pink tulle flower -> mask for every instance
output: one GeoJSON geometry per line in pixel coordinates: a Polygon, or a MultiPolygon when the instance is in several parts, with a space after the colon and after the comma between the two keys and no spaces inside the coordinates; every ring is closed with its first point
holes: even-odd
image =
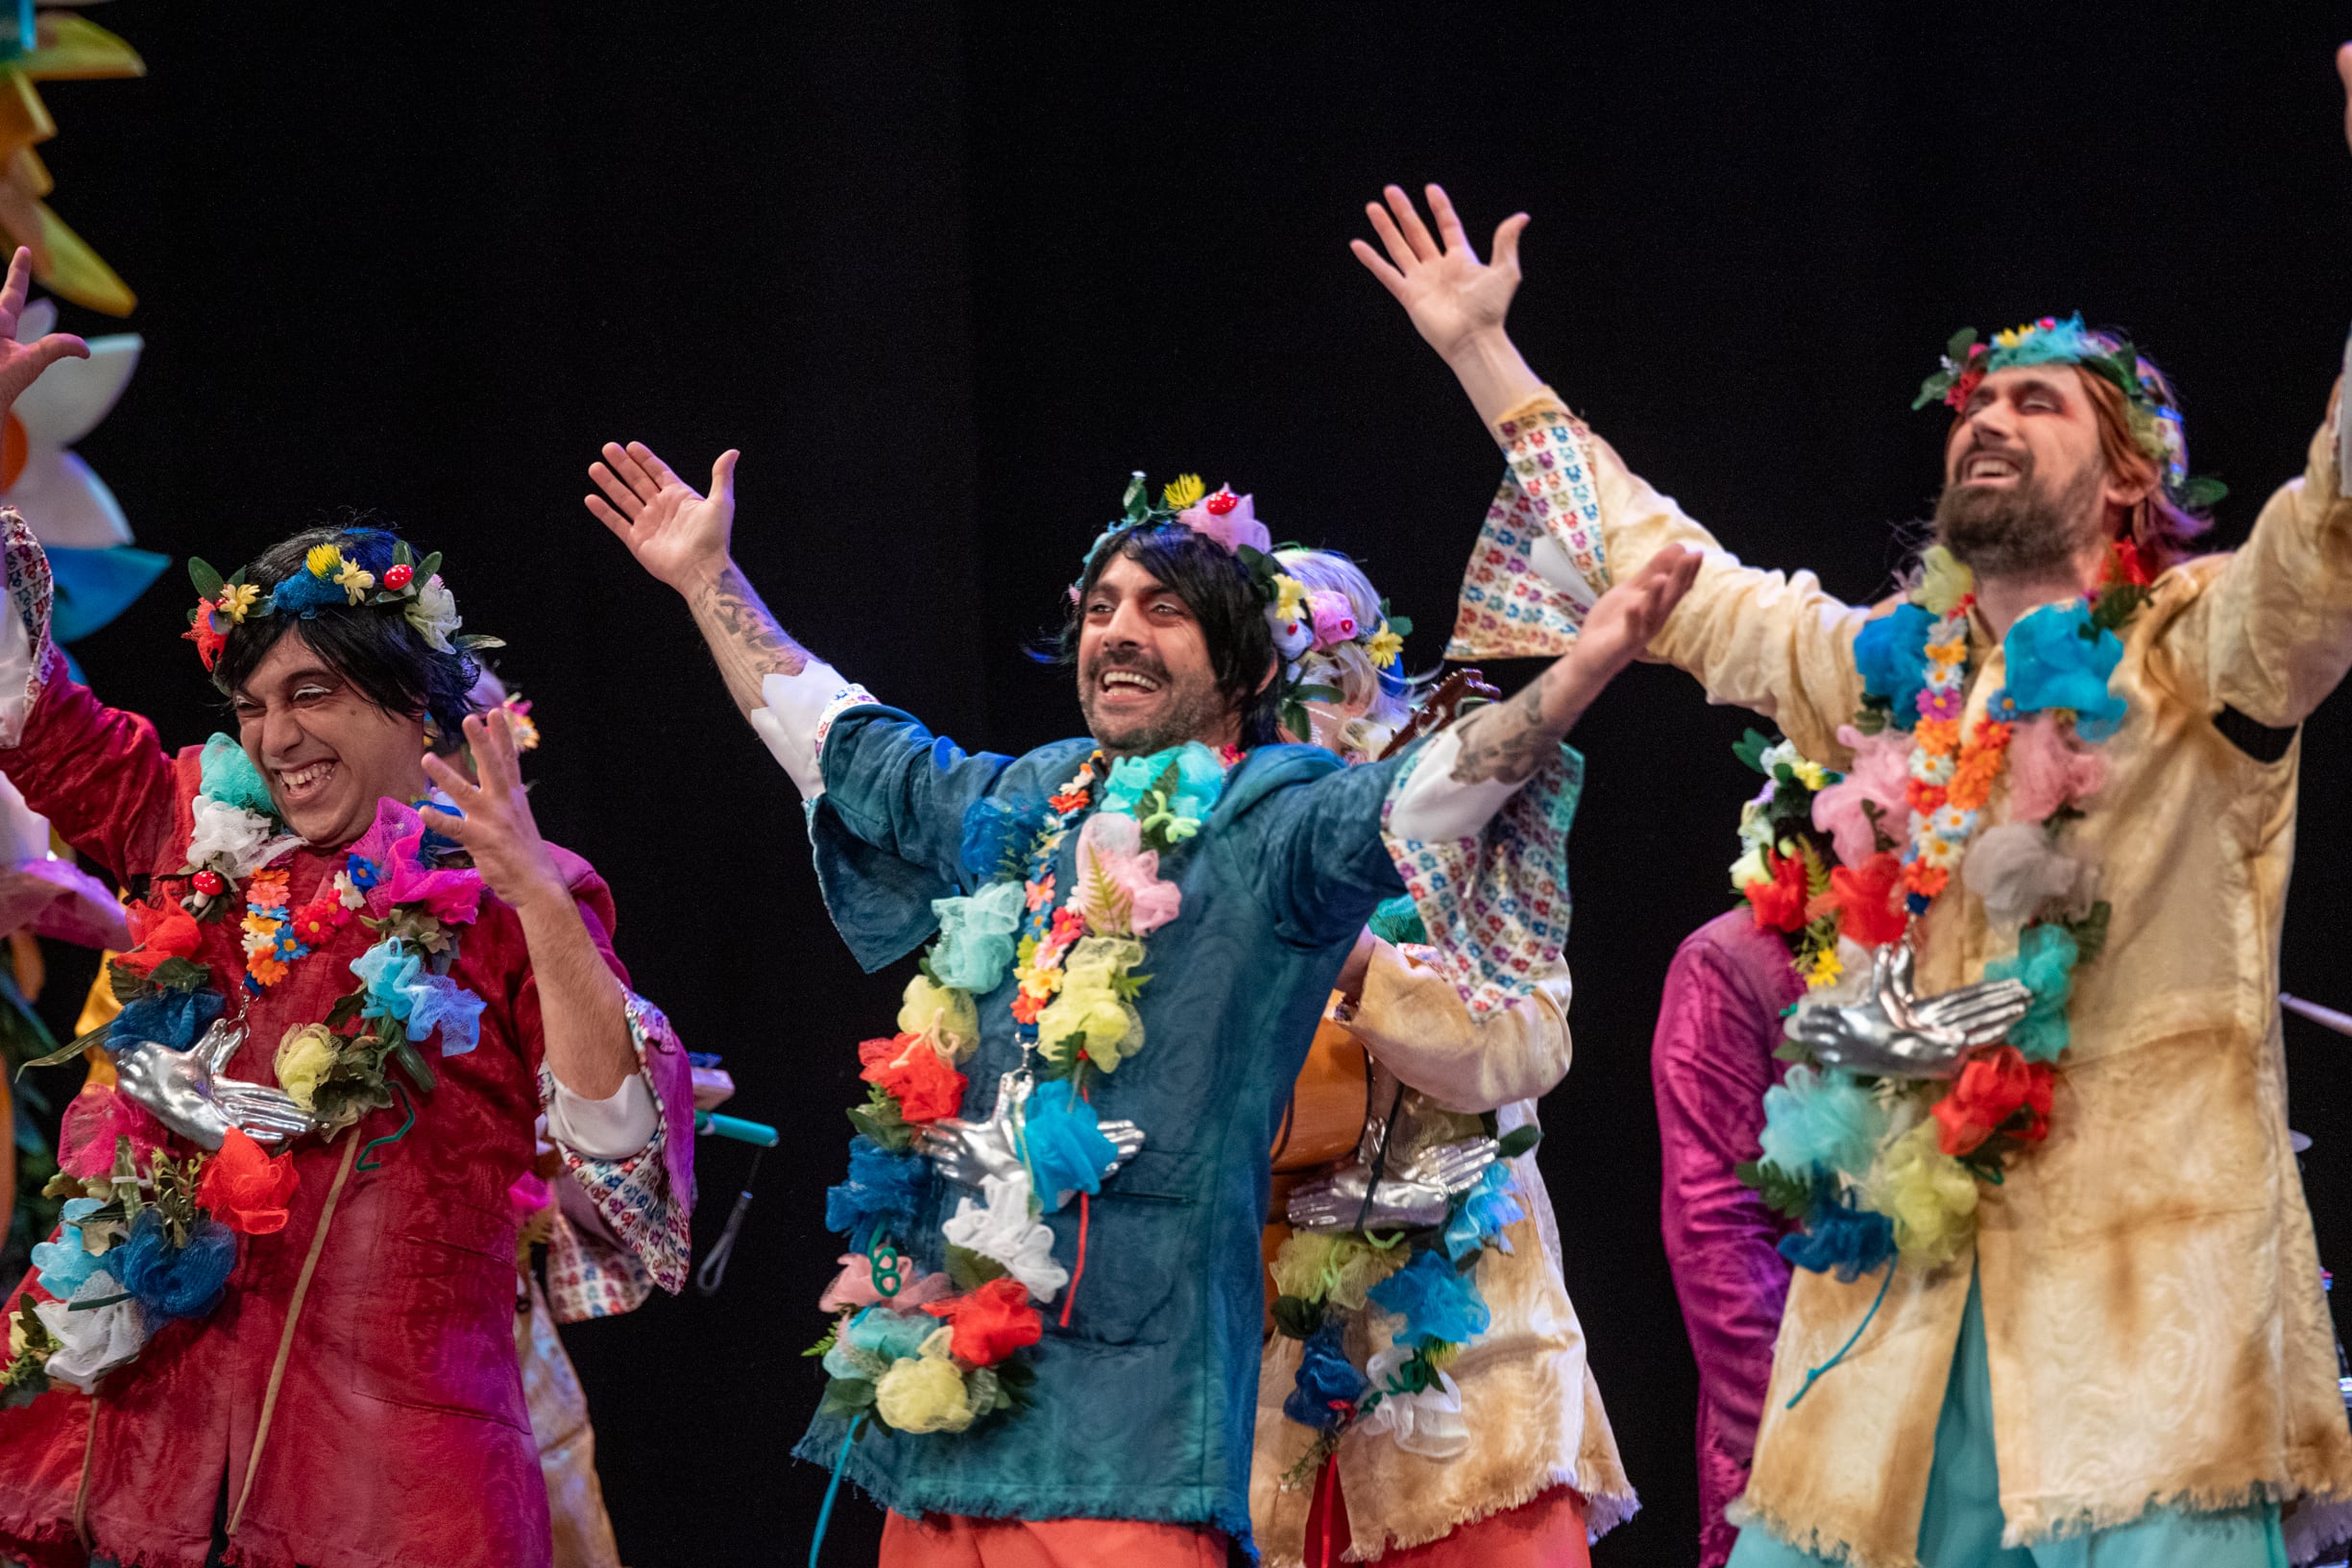
{"type": "Polygon", "coordinates": [[[1102,811],[1089,819],[1081,831],[1077,856],[1077,890],[1072,904],[1095,933],[1145,935],[1175,919],[1180,910],[1181,891],[1174,882],[1158,878],[1158,852],[1142,848],[1140,827],[1133,817],[1102,811]]]}
{"type": "MultiPolygon", "coordinates": [[[[848,1308],[863,1308],[879,1304],[885,1299],[873,1285],[873,1262],[862,1253],[845,1253],[837,1259],[842,1270],[821,1295],[818,1310],[830,1314],[848,1308]]],[[[903,1286],[896,1295],[888,1299],[895,1310],[908,1311],[953,1295],[953,1285],[946,1274],[934,1272],[903,1286]]]]}
{"type": "Polygon", "coordinates": [[[1234,495],[1226,486],[1199,503],[1180,512],[1176,520],[1234,552],[1243,544],[1270,554],[1272,547],[1270,532],[1254,517],[1252,495],[1234,495]]]}
{"type": "Polygon", "coordinates": [[[2038,715],[2016,724],[2007,753],[2011,779],[2010,821],[2040,824],[2063,806],[2097,793],[2106,779],[2106,762],[2103,755],[2076,748],[2049,715],[2038,715]]]}
{"type": "Polygon", "coordinates": [[[138,1168],[145,1170],[149,1153],[164,1144],[166,1131],[140,1104],[110,1087],[89,1087],[78,1094],[62,1114],[59,1141],[59,1168],[63,1173],[83,1180],[104,1175],[113,1169],[118,1138],[129,1137],[138,1168]]]}
{"type": "Polygon", "coordinates": [[[1346,595],[1335,591],[1320,590],[1309,594],[1307,602],[1314,628],[1314,647],[1328,648],[1353,640],[1358,635],[1360,629],[1351,605],[1346,595]]]}
{"type": "Polygon", "coordinates": [[[1864,736],[1851,726],[1842,726],[1836,737],[1853,752],[1853,761],[1842,781],[1823,788],[1814,799],[1811,817],[1816,830],[1831,834],[1838,859],[1849,865],[1860,865],[1878,851],[1878,838],[1865,804],[1876,807],[1879,823],[1888,836],[1900,842],[1907,831],[1908,811],[1906,797],[1911,736],[1891,729],[1873,736],[1864,736]]]}
{"type": "Polygon", "coordinates": [[[484,888],[478,872],[469,868],[441,868],[426,870],[420,863],[422,829],[416,834],[402,838],[393,846],[389,873],[379,890],[393,905],[422,903],[434,917],[448,924],[470,924],[476,919],[484,888]]]}

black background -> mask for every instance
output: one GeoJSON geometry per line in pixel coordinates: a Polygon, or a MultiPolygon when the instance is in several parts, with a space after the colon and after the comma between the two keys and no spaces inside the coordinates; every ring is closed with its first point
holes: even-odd
{"type": "MultiPolygon", "coordinates": [[[[2070,310],[2130,326],[2184,386],[2196,466],[2234,481],[2219,540],[2236,543],[2271,485],[2298,471],[2351,314],[2352,176],[2330,52],[2348,24],[2340,7],[1897,8],[1194,8],[560,4],[219,6],[124,0],[92,13],[145,52],[146,81],[52,84],[54,205],[138,289],[146,356],[122,404],[80,448],[118,493],[142,544],[228,567],[299,526],[368,507],[443,550],[469,626],[507,637],[504,670],[537,705],[540,820],[614,882],[635,980],[741,1084],[736,1110],[784,1126],[725,1289],[565,1331],[595,1407],[602,1474],[626,1557],[638,1566],[802,1559],[824,1476],[787,1458],[816,1396],[814,1299],[838,1247],[817,1223],[856,1098],[854,1042],[886,1027],[903,974],[861,977],[824,922],[791,790],[729,706],[683,612],[579,506],[597,443],[642,437],[691,474],[742,447],[738,555],[787,625],[855,676],[965,741],[1016,752],[1078,728],[1065,676],[1021,659],[1133,467],[1252,490],[1274,534],[1349,548],[1418,625],[1410,658],[1434,663],[1497,458],[1445,373],[1344,247],[1383,181],[1444,180],[1478,235],[1516,206],[1534,212],[1515,331],[1535,364],[1643,471],[1752,561],[1813,567],[1849,598],[1882,589],[1894,524],[1930,505],[1943,419],[1905,408],[1949,331],[2070,310]]],[[[1658,985],[1677,939],[1726,905],[1735,808],[1753,782],[1727,749],[1747,725],[1672,671],[1639,668],[1611,691],[1575,737],[1592,765],[1574,845],[1577,1068],[1547,1104],[1544,1156],[1593,1362],[1645,1511],[1595,1551],[1605,1566],[1691,1559],[1693,1372],[1658,1241],[1647,1050],[1658,985]]],[[[2352,721],[2338,698],[2307,727],[2303,835],[2284,965],[2288,988],[2352,1006],[2340,922],[2352,883],[2352,721]]],[[[100,690],[188,744],[219,721],[182,629],[178,571],[80,653],[100,690]]],[[[2324,1256],[2352,1260],[2352,1045],[2291,1018],[2287,1048],[2324,1256]]],[[[749,1151],[706,1145],[700,1242],[722,1221],[749,1151]]],[[[827,1560],[869,1560],[876,1514],[850,1500],[827,1560]]]]}

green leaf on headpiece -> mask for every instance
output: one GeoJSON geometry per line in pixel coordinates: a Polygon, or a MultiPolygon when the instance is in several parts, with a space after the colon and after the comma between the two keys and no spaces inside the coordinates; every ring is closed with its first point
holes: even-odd
{"type": "Polygon", "coordinates": [[[506,646],[502,639],[487,634],[462,633],[451,639],[452,647],[461,652],[471,652],[506,646]]]}
{"type": "Polygon", "coordinates": [[[1387,622],[1389,629],[1400,638],[1411,636],[1413,629],[1413,622],[1410,617],[1389,616],[1387,622]]]}
{"type": "Polygon", "coordinates": [[[1281,726],[1292,737],[1302,743],[1311,743],[1312,729],[1308,714],[1302,703],[1296,700],[1285,700],[1280,707],[1278,720],[1281,726]]]}
{"type": "Polygon", "coordinates": [[[2194,512],[2208,511],[2229,494],[2227,485],[2216,477],[2209,475],[2196,475],[2189,478],[2179,487],[2178,495],[2179,502],[2185,509],[2194,512]]]}
{"type": "Polygon", "coordinates": [[[393,565],[407,565],[413,568],[416,563],[409,545],[405,540],[396,540],[393,557],[393,565]]]}
{"type": "Polygon", "coordinates": [[[206,600],[217,599],[225,586],[224,580],[218,572],[201,558],[191,557],[188,563],[188,574],[200,597],[206,600]]]}
{"type": "Polygon", "coordinates": [[[1762,760],[1763,755],[1773,743],[1770,738],[1751,727],[1745,733],[1741,740],[1732,748],[1735,757],[1754,771],[1769,776],[1769,772],[1762,760]]]}
{"type": "Polygon", "coordinates": [[[1978,342],[1978,333],[1972,326],[1956,330],[1948,341],[1945,353],[1955,365],[1965,365],[1970,352],[1978,342]]]}
{"type": "Polygon", "coordinates": [[[443,561],[443,553],[436,551],[429,554],[416,566],[412,580],[412,587],[420,588],[436,575],[443,561]]]}
{"type": "Polygon", "coordinates": [[[1321,684],[1302,685],[1296,688],[1294,695],[1300,701],[1337,702],[1344,699],[1345,693],[1340,688],[1321,684]]]}

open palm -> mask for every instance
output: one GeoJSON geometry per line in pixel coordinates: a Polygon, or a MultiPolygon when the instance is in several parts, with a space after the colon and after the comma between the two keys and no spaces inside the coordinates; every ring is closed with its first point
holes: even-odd
{"type": "Polygon", "coordinates": [[[1504,219],[1494,233],[1491,261],[1481,262],[1470,246],[1448,197],[1434,182],[1424,188],[1438,232],[1434,236],[1404,189],[1394,185],[1385,187],[1386,205],[1370,202],[1365,209],[1385,249],[1386,258],[1363,238],[1351,241],[1352,252],[1404,306],[1420,335],[1442,355],[1448,355],[1475,332],[1501,325],[1520,280],[1516,242],[1529,218],[1522,212],[1504,219]]]}
{"type": "Polygon", "coordinates": [[[30,251],[19,246],[9,264],[5,286],[0,288],[0,411],[9,407],[49,366],[65,357],[87,358],[89,350],[82,339],[70,334],[49,333],[31,345],[15,341],[19,318],[27,302],[32,265],[30,251]]]}
{"type": "Polygon", "coordinates": [[[640,564],[656,579],[683,591],[695,580],[724,568],[729,556],[735,503],[733,478],[740,452],[730,448],[713,466],[710,495],[698,493],[642,443],[626,445],[607,444],[602,447],[604,461],[591,465],[590,475],[604,495],[585,497],[588,510],[623,541],[640,564]]]}

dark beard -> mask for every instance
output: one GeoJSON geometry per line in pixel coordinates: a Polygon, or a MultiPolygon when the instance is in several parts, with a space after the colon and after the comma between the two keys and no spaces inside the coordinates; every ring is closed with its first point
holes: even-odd
{"type": "Polygon", "coordinates": [[[1135,661],[1098,661],[1084,675],[1079,696],[1090,733],[1105,752],[1115,756],[1145,756],[1184,742],[1215,736],[1225,719],[1228,706],[1223,693],[1211,682],[1196,688],[1172,684],[1164,668],[1135,661]],[[1099,674],[1113,667],[1134,668],[1162,681],[1171,693],[1171,702],[1160,713],[1124,729],[1109,728],[1097,719],[1094,700],[1099,674]]]}
{"type": "Polygon", "coordinates": [[[1934,516],[1935,539],[1980,577],[2032,576],[2065,567],[2098,534],[2097,495],[2104,474],[2097,465],[2086,465],[2063,492],[2053,494],[2036,472],[2028,471],[2021,484],[2004,491],[1949,484],[1939,497],[1934,516]]]}

